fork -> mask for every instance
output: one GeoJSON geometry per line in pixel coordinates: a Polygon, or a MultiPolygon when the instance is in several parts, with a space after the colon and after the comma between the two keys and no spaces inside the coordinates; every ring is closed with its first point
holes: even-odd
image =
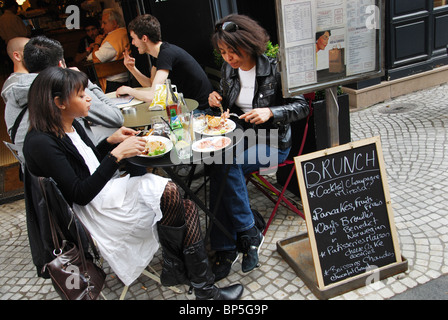
{"type": "MultiPolygon", "coordinates": [[[[221,112],[221,116],[222,116],[224,112],[223,109],[222,104],[218,104],[220,105],[218,106],[221,112]]],[[[228,114],[230,118],[230,116],[234,116],[238,118],[239,118],[239,115],[235,113],[230,113],[228,114]]]]}

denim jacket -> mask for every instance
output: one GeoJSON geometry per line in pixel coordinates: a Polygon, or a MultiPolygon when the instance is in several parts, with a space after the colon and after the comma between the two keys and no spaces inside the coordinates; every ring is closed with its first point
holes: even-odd
{"type": "MultiPolygon", "coordinates": [[[[278,129],[279,142],[278,147],[283,150],[291,146],[292,141],[290,123],[307,117],[309,110],[309,106],[303,95],[296,96],[291,98],[283,98],[282,92],[281,75],[277,67],[277,60],[263,55],[257,57],[256,68],[256,77],[254,98],[252,104],[253,108],[260,108],[269,107],[273,113],[273,117],[266,122],[260,125],[241,123],[245,129],[252,128],[256,130],[261,129],[278,129]]],[[[221,70],[222,78],[220,83],[221,95],[223,99],[222,104],[225,108],[229,108],[231,112],[239,114],[243,113],[239,107],[235,105],[241,87],[237,69],[233,69],[229,64],[224,63],[221,70]]]]}

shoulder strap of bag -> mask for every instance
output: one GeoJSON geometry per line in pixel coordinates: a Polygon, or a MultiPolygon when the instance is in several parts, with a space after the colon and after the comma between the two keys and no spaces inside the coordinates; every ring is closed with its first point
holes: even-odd
{"type": "MultiPolygon", "coordinates": [[[[62,248],[59,244],[57,236],[56,228],[58,227],[52,213],[49,209],[49,205],[46,190],[43,183],[43,177],[39,177],[39,183],[46,202],[48,217],[53,241],[55,249],[54,254],[55,256],[62,254],[62,248]]],[[[83,269],[87,271],[87,265],[82,244],[80,238],[79,233],[77,228],[76,228],[78,244],[78,248],[83,269]]],[[[60,228],[58,231],[60,232],[60,228]]],[[[62,237],[62,232],[61,235],[62,237]]]]}
{"type": "Polygon", "coordinates": [[[38,180],[40,187],[41,190],[45,200],[45,203],[47,211],[49,224],[53,242],[53,247],[54,245],[55,252],[62,252],[61,245],[59,244],[58,235],[58,233],[62,240],[66,240],[65,239],[62,232],[56,222],[50,210],[49,209],[49,204],[46,191],[43,183],[43,179],[45,178],[39,177],[38,180]]]}
{"type": "Polygon", "coordinates": [[[22,120],[24,115],[27,110],[27,104],[25,104],[22,108],[22,109],[15,121],[13,126],[11,129],[11,139],[12,143],[14,143],[15,137],[19,126],[22,120]]]}

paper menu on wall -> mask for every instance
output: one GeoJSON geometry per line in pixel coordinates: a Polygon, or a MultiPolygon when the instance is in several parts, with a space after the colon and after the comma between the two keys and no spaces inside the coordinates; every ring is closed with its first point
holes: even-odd
{"type": "Polygon", "coordinates": [[[332,29],[341,28],[345,28],[346,18],[346,0],[316,0],[316,14],[317,18],[316,23],[316,32],[332,29]]]}
{"type": "Polygon", "coordinates": [[[378,10],[378,0],[276,0],[279,7],[279,22],[282,27],[280,37],[282,53],[282,65],[283,77],[287,83],[288,90],[300,87],[314,88],[314,84],[322,85],[326,83],[334,83],[348,80],[348,76],[362,75],[366,73],[378,71],[380,54],[378,50],[379,37],[378,28],[369,28],[369,20],[372,14],[369,10],[378,10]],[[335,57],[338,57],[337,61],[339,67],[335,68],[335,57]]]}
{"type": "Polygon", "coordinates": [[[315,6],[312,0],[282,0],[281,3],[283,15],[284,35],[285,56],[287,68],[287,80],[290,87],[298,86],[306,84],[311,84],[317,82],[316,66],[315,43],[315,23],[316,19],[315,12],[315,6]]]}
{"type": "Polygon", "coordinates": [[[347,75],[359,74],[375,70],[377,57],[375,48],[377,39],[375,28],[368,28],[368,20],[371,14],[369,8],[374,8],[375,0],[347,0],[347,46],[349,49],[346,55],[347,71],[347,75]]]}

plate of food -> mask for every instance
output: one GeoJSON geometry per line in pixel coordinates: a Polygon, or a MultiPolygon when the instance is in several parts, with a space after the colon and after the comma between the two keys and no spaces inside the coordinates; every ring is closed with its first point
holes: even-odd
{"type": "Polygon", "coordinates": [[[220,116],[216,117],[214,116],[206,115],[203,126],[196,126],[194,123],[194,128],[195,132],[206,135],[214,136],[226,134],[233,131],[236,127],[236,123],[233,121],[220,116]]]}
{"type": "Polygon", "coordinates": [[[220,150],[230,145],[231,141],[232,140],[228,137],[224,137],[218,136],[220,137],[210,137],[204,138],[194,142],[192,146],[192,150],[196,152],[211,152],[220,150]]]}
{"type": "Polygon", "coordinates": [[[154,158],[163,156],[164,155],[169,152],[173,148],[173,144],[171,140],[167,138],[160,136],[145,136],[146,140],[147,140],[146,144],[145,151],[141,154],[138,156],[145,157],[154,158]]]}

